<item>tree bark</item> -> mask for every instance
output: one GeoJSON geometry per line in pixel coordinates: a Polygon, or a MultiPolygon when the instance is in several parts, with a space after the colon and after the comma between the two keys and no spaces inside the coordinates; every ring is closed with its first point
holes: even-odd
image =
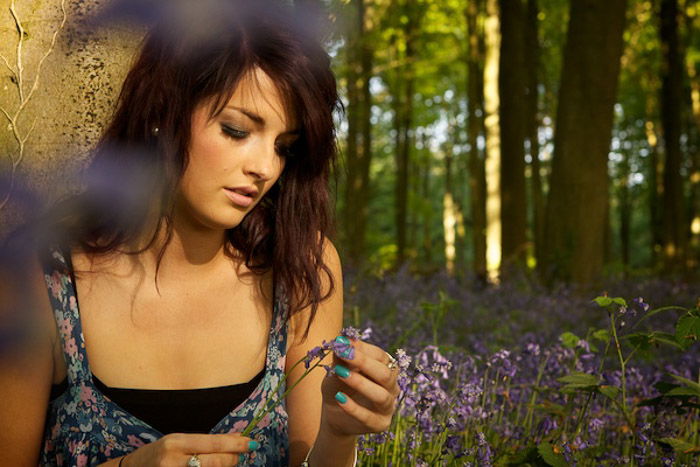
{"type": "MultiPolygon", "coordinates": [[[[422,248],[423,252],[424,264],[432,264],[433,260],[433,250],[434,244],[431,235],[431,229],[433,218],[433,210],[428,208],[424,208],[423,228],[422,248]]],[[[421,196],[422,200],[429,200],[432,194],[430,186],[430,178],[432,158],[430,154],[426,156],[422,157],[422,169],[420,178],[421,196]]],[[[422,133],[423,151],[429,151],[428,147],[429,141],[426,133],[422,133]]]]}
{"type": "Polygon", "coordinates": [[[624,153],[622,155],[623,158],[619,165],[619,174],[618,195],[620,223],[620,229],[619,233],[621,260],[626,270],[630,265],[631,222],[632,212],[629,183],[630,171],[630,163],[628,154],[624,153]]]}
{"type": "Polygon", "coordinates": [[[414,67],[413,63],[415,52],[415,36],[418,25],[417,12],[415,6],[409,3],[404,6],[408,19],[404,28],[405,51],[404,62],[400,76],[396,80],[404,85],[397,87],[397,104],[395,108],[396,152],[397,177],[395,190],[396,210],[396,243],[397,247],[396,268],[400,267],[406,261],[407,245],[407,228],[409,184],[409,171],[412,143],[413,105],[414,83],[414,67]]]}
{"type": "Polygon", "coordinates": [[[569,26],[563,60],[562,75],[559,93],[551,177],[546,213],[546,248],[541,266],[543,277],[549,282],[560,280],[588,284],[599,277],[603,267],[609,195],[607,165],[613,119],[613,108],[617,92],[626,8],[626,0],[578,0],[571,3],[569,26]]]}
{"type": "MultiPolygon", "coordinates": [[[[690,124],[688,148],[692,148],[691,159],[690,187],[691,201],[691,211],[689,216],[690,222],[690,242],[688,255],[692,263],[688,264],[689,268],[697,267],[700,262],[700,77],[698,73],[700,66],[697,62],[689,59],[684,51],[683,56],[686,56],[686,66],[689,85],[687,89],[688,102],[690,110],[690,119],[694,122],[690,124]]],[[[688,13],[687,7],[683,14],[686,33],[685,51],[697,40],[697,28],[693,28],[693,20],[688,13]]]]}
{"type": "Polygon", "coordinates": [[[678,35],[678,0],[662,0],[660,11],[660,36],[662,51],[662,71],[661,110],[662,138],[665,157],[663,178],[662,223],[663,260],[667,270],[674,270],[682,267],[686,248],[686,236],[687,228],[684,209],[683,180],[680,172],[682,161],[680,142],[682,93],[682,67],[678,35]]]}
{"type": "Polygon", "coordinates": [[[512,267],[524,267],[527,250],[527,213],[525,173],[525,152],[524,148],[527,112],[526,90],[527,76],[525,39],[526,11],[526,0],[500,0],[501,26],[501,45],[498,77],[500,101],[499,109],[501,136],[500,190],[501,200],[501,233],[502,253],[501,270],[502,274],[512,267]]]}
{"type": "Polygon", "coordinates": [[[373,51],[370,44],[366,22],[366,0],[355,0],[352,5],[354,9],[353,22],[348,33],[348,135],[346,164],[347,170],[347,179],[345,194],[345,204],[344,229],[346,233],[346,247],[348,261],[359,267],[365,255],[365,243],[370,187],[371,139],[371,107],[372,103],[369,85],[372,74],[373,51]]]}
{"type": "Polygon", "coordinates": [[[533,245],[533,255],[538,262],[543,240],[544,214],[544,200],[542,184],[541,167],[539,156],[540,149],[539,142],[539,117],[538,113],[539,91],[540,49],[538,35],[538,7],[537,0],[527,0],[527,16],[525,38],[526,47],[527,79],[527,115],[526,119],[527,129],[526,136],[529,144],[530,164],[530,193],[532,220],[531,237],[533,245]]]}
{"type": "Polygon", "coordinates": [[[482,51],[483,35],[483,30],[477,27],[477,19],[483,8],[483,0],[469,0],[465,12],[467,22],[468,36],[467,83],[467,100],[468,122],[467,134],[469,147],[469,177],[468,181],[470,192],[472,233],[471,237],[473,254],[472,265],[472,271],[480,281],[487,281],[486,255],[486,185],[484,155],[478,146],[478,138],[484,125],[483,118],[484,114],[483,97],[483,70],[481,66],[484,56],[482,51]]]}

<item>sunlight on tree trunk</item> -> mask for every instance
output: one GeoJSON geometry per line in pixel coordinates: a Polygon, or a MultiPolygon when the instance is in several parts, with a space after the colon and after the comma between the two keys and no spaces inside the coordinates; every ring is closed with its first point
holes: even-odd
{"type": "Polygon", "coordinates": [[[501,45],[498,76],[500,105],[499,114],[501,137],[500,189],[501,209],[501,234],[502,248],[501,275],[507,274],[512,268],[524,268],[527,250],[527,203],[525,173],[525,145],[527,109],[526,93],[527,89],[526,42],[526,7],[525,0],[500,0],[501,26],[501,45]]]}
{"type": "Polygon", "coordinates": [[[456,226],[457,222],[456,209],[456,204],[453,197],[452,188],[452,171],[453,157],[451,153],[453,149],[450,145],[446,147],[445,156],[445,192],[443,196],[443,230],[445,249],[445,264],[448,274],[453,275],[455,270],[456,244],[456,226]]]}
{"type": "Polygon", "coordinates": [[[455,247],[457,221],[456,207],[451,193],[445,193],[443,199],[443,221],[445,248],[446,268],[451,276],[455,270],[456,245],[455,247]]]}
{"type": "Polygon", "coordinates": [[[649,213],[650,245],[651,250],[652,264],[656,264],[656,261],[661,251],[662,238],[659,201],[662,190],[661,179],[659,175],[662,171],[662,166],[659,160],[658,149],[658,138],[656,132],[656,127],[652,118],[653,113],[655,108],[653,103],[654,99],[648,97],[646,107],[647,119],[645,123],[645,133],[650,152],[648,170],[649,195],[648,204],[649,213]]]}
{"type": "Polygon", "coordinates": [[[489,277],[492,281],[497,282],[501,259],[501,217],[500,178],[501,143],[500,139],[498,69],[500,46],[500,31],[497,0],[487,0],[487,18],[485,24],[485,35],[487,47],[484,71],[484,87],[486,142],[486,174],[487,198],[486,205],[487,223],[486,227],[487,249],[487,270],[489,277]]]}

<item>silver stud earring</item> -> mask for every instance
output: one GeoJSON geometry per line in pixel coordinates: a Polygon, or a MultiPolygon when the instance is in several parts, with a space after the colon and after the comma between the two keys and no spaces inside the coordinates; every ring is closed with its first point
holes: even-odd
{"type": "Polygon", "coordinates": [[[154,126],[151,132],[153,136],[158,136],[159,131],[159,127],[156,126],[155,128],[154,126]]]}

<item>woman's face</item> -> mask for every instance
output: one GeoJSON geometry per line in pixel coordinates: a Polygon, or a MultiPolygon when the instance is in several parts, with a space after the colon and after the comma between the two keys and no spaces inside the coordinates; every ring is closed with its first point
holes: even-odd
{"type": "Polygon", "coordinates": [[[279,178],[285,166],[285,157],[291,146],[298,137],[298,130],[293,117],[287,114],[281,94],[268,75],[257,67],[241,79],[230,100],[219,114],[210,119],[210,102],[201,103],[195,110],[192,118],[188,165],[180,183],[176,208],[176,215],[200,228],[211,229],[229,229],[237,226],[242,220],[257,204],[279,178]]]}

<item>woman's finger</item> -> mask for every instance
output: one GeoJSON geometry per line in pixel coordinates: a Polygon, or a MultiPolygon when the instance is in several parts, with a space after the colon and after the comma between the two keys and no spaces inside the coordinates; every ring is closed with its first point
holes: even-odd
{"type": "Polygon", "coordinates": [[[250,438],[241,436],[239,433],[228,433],[226,434],[175,434],[169,435],[163,438],[164,447],[169,451],[181,452],[186,454],[237,453],[249,452],[258,448],[259,444],[250,438]]]}
{"type": "Polygon", "coordinates": [[[379,432],[387,430],[391,424],[393,412],[383,414],[379,414],[357,403],[350,396],[340,391],[335,397],[343,411],[355,419],[367,428],[369,432],[379,432]]]}
{"type": "Polygon", "coordinates": [[[371,402],[379,413],[393,413],[396,399],[396,395],[390,390],[392,386],[387,387],[378,384],[361,373],[353,371],[342,365],[335,365],[334,372],[341,381],[347,386],[371,402]]]}
{"type": "MultiPolygon", "coordinates": [[[[351,344],[355,348],[356,352],[360,352],[371,358],[382,361],[386,358],[388,362],[388,357],[386,357],[386,352],[378,346],[359,340],[350,340],[351,344]]],[[[342,358],[342,354],[338,356],[342,358]]]]}
{"type": "Polygon", "coordinates": [[[392,394],[397,395],[399,390],[397,383],[398,373],[398,368],[390,369],[388,366],[391,360],[388,354],[380,348],[357,340],[353,345],[355,349],[353,360],[338,358],[342,365],[351,370],[359,372],[366,376],[376,383],[385,388],[392,394]]]}

